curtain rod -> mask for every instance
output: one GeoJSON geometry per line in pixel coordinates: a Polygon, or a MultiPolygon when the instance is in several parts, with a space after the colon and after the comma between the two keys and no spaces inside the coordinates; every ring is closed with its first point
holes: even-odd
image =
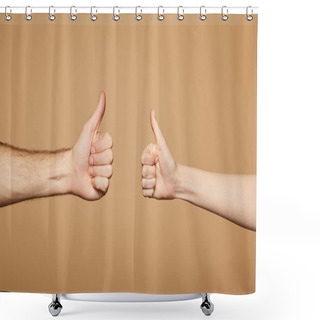
{"type": "MultiPolygon", "coordinates": [[[[195,7],[182,6],[178,7],[160,6],[156,7],[138,6],[135,7],[131,6],[85,6],[51,6],[51,12],[58,13],[68,13],[72,10],[73,13],[89,13],[89,14],[93,11],[95,14],[100,13],[113,13],[116,8],[118,13],[149,13],[156,14],[160,8],[163,15],[164,13],[171,14],[169,13],[177,14],[178,9],[185,14],[199,13],[201,6],[195,7]]],[[[214,13],[221,13],[222,8],[225,12],[227,10],[229,14],[241,14],[246,13],[249,9],[251,14],[257,13],[258,7],[254,6],[244,6],[240,7],[232,6],[213,6],[215,7],[207,6],[202,6],[202,12],[206,12],[207,14],[214,13]]],[[[5,12],[10,13],[26,13],[26,9],[30,13],[48,13],[50,6],[0,6],[0,12],[3,13],[5,12]]]]}

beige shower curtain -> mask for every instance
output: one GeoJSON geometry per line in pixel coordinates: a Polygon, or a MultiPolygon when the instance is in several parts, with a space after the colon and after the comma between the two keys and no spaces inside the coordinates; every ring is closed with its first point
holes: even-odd
{"type": "Polygon", "coordinates": [[[13,14],[12,21],[6,21],[0,13],[0,141],[25,149],[38,150],[54,150],[71,147],[78,138],[84,124],[95,110],[100,91],[106,91],[106,111],[99,130],[109,132],[113,140],[113,174],[107,194],[98,201],[88,201],[70,194],[27,200],[0,208],[0,291],[51,293],[128,292],[156,294],[209,293],[245,294],[255,292],[255,254],[256,232],[241,226],[214,213],[181,199],[159,200],[143,197],[141,185],[141,153],[146,145],[155,141],[150,125],[149,112],[153,107],[173,157],[179,163],[211,172],[226,173],[256,174],[256,57],[258,15],[254,14],[252,21],[247,21],[244,14],[230,14],[228,21],[223,21],[220,14],[210,14],[205,21],[201,21],[198,14],[189,14],[180,22],[173,13],[160,22],[155,14],[144,14],[141,21],[136,21],[134,14],[121,14],[119,22],[114,21],[111,14],[101,14],[96,21],[91,21],[89,14],[77,14],[77,21],[71,21],[68,14],[56,14],[55,21],[50,21],[47,13],[35,14],[30,22],[22,14],[13,14]]]}

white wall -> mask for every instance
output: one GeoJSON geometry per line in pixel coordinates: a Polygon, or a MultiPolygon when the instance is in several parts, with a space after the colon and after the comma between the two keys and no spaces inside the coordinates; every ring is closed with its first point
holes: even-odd
{"type": "MultiPolygon", "coordinates": [[[[319,101],[320,81],[320,66],[319,25],[320,5],[318,1],[271,0],[259,1],[246,0],[238,1],[154,1],[84,1],[5,1],[0,5],[42,5],[67,6],[71,5],[92,6],[135,5],[156,6],[160,5],[209,6],[223,5],[234,6],[259,5],[258,70],[258,116],[257,221],[257,293],[247,296],[211,295],[215,304],[214,319],[266,319],[270,320],[319,319],[319,311],[316,305],[320,298],[319,254],[320,250],[320,142],[320,105],[319,101]]],[[[160,319],[205,319],[199,308],[199,299],[184,302],[124,304],[63,301],[64,308],[60,316],[66,315],[70,319],[160,319]]],[[[47,309],[50,297],[34,294],[0,293],[0,311],[1,319],[41,319],[50,318],[47,309]]]]}

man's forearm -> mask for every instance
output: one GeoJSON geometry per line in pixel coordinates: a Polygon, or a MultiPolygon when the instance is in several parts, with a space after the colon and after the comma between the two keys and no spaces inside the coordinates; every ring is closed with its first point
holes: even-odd
{"type": "Polygon", "coordinates": [[[203,170],[178,164],[177,169],[177,183],[175,197],[181,199],[188,201],[198,206],[208,210],[236,223],[237,224],[252,230],[256,230],[256,179],[255,175],[233,174],[229,174],[208,172],[203,170]]]}
{"type": "Polygon", "coordinates": [[[71,163],[71,149],[62,149],[54,151],[33,151],[22,149],[5,144],[0,143],[0,206],[3,206],[28,199],[70,193],[70,189],[72,176],[71,163]]]}

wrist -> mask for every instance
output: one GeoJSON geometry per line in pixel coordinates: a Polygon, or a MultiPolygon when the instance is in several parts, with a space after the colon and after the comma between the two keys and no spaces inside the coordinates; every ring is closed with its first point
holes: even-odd
{"type": "Polygon", "coordinates": [[[64,152],[64,162],[63,164],[65,168],[64,174],[65,176],[64,187],[63,187],[66,194],[70,194],[72,193],[72,189],[73,171],[73,155],[72,148],[69,149],[64,152]]]}
{"type": "Polygon", "coordinates": [[[178,163],[177,162],[176,172],[175,187],[174,198],[179,199],[183,199],[185,194],[186,189],[185,182],[185,175],[184,170],[185,172],[185,166],[178,163]]]}
{"type": "Polygon", "coordinates": [[[65,149],[58,152],[57,157],[58,157],[55,162],[55,167],[51,173],[50,179],[54,187],[56,194],[67,194],[72,193],[72,187],[71,189],[72,183],[72,149],[65,149]]]}

